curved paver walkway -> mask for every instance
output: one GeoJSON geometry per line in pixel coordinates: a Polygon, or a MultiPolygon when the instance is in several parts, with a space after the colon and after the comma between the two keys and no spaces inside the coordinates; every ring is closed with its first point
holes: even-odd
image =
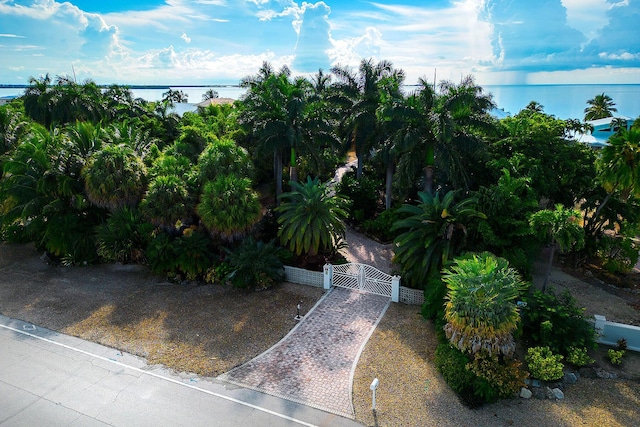
{"type": "Polygon", "coordinates": [[[284,339],[267,351],[254,359],[218,377],[222,380],[333,413],[353,418],[352,389],[353,372],[362,349],[389,305],[390,298],[342,288],[334,288],[319,301],[316,305],[284,339]]]}

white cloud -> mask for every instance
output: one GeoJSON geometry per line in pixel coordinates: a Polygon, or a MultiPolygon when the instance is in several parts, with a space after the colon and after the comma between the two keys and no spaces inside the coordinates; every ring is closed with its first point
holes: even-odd
{"type": "Polygon", "coordinates": [[[580,31],[590,40],[596,37],[597,33],[609,22],[606,12],[612,5],[606,0],[562,0],[562,5],[567,9],[567,24],[573,28],[580,31]]]}
{"type": "Polygon", "coordinates": [[[179,37],[186,42],[185,43],[189,44],[191,42],[191,38],[187,36],[187,34],[186,33],[182,33],[183,34],[179,37]]]}
{"type": "Polygon", "coordinates": [[[0,37],[11,38],[25,38],[25,36],[13,34],[0,34],[0,37]]]}

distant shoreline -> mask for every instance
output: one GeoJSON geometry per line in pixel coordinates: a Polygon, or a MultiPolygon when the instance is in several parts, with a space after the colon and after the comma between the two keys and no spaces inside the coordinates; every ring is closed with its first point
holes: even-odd
{"type": "MultiPolygon", "coordinates": [[[[103,88],[108,88],[115,85],[132,89],[158,89],[181,88],[210,88],[233,87],[240,87],[240,84],[224,84],[202,85],[137,85],[115,84],[109,84],[107,85],[97,85],[98,87],[103,88]]],[[[22,89],[30,87],[32,85],[24,84],[0,84],[0,89],[22,89]]]]}

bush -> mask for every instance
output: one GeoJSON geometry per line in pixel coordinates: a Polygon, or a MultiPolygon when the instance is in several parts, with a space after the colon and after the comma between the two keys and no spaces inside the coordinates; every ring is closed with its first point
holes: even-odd
{"type": "Polygon", "coordinates": [[[532,347],[527,350],[527,353],[525,359],[528,365],[531,375],[535,378],[545,381],[553,381],[562,378],[564,366],[562,362],[563,356],[559,354],[554,354],[549,347],[532,347]]]}
{"type": "Polygon", "coordinates": [[[581,347],[583,348],[577,347],[570,347],[569,346],[566,361],[577,367],[580,367],[594,363],[594,359],[587,355],[587,348],[581,347]]]}
{"type": "Polygon", "coordinates": [[[612,273],[626,273],[631,271],[638,261],[639,255],[638,249],[632,238],[628,237],[614,237],[603,235],[599,243],[599,247],[598,254],[603,261],[603,268],[612,273]]]}
{"type": "Polygon", "coordinates": [[[435,361],[436,367],[443,376],[446,382],[466,406],[473,408],[478,407],[485,403],[495,401],[500,395],[500,390],[493,385],[486,379],[475,374],[471,369],[470,358],[448,343],[440,343],[436,349],[435,356],[435,361]]]}
{"type": "Polygon", "coordinates": [[[568,291],[558,296],[551,292],[544,293],[536,289],[527,299],[527,306],[522,310],[523,328],[523,336],[527,338],[529,346],[548,346],[554,353],[567,354],[570,347],[596,348],[594,327],[584,318],[584,309],[577,306],[577,302],[568,291]]]}
{"type": "Polygon", "coordinates": [[[506,398],[511,397],[518,392],[525,384],[528,373],[521,369],[521,362],[516,359],[506,359],[488,355],[484,353],[476,356],[474,360],[467,367],[480,378],[486,380],[486,384],[480,384],[484,386],[479,388],[474,392],[488,402],[492,402],[500,398],[506,398]]]}
{"type": "Polygon", "coordinates": [[[229,265],[231,271],[227,277],[235,287],[263,290],[275,285],[283,281],[285,277],[283,265],[279,257],[282,249],[274,244],[273,240],[267,243],[260,241],[255,241],[250,237],[242,242],[239,247],[233,251],[227,250],[229,254],[226,261],[229,265]]]}
{"type": "Polygon", "coordinates": [[[608,357],[610,361],[613,365],[619,365],[622,363],[622,359],[626,352],[625,350],[608,349],[608,357]]]}
{"type": "Polygon", "coordinates": [[[364,231],[369,234],[375,236],[379,240],[385,242],[392,242],[398,234],[397,232],[391,232],[392,225],[402,216],[397,213],[397,209],[390,209],[384,211],[373,219],[365,220],[362,226],[364,231]]]}
{"type": "Polygon", "coordinates": [[[111,262],[134,263],[140,263],[144,261],[145,257],[145,249],[153,231],[153,226],[145,222],[137,209],[124,207],[112,212],[106,222],[97,227],[97,232],[98,254],[104,259],[111,262]]]}
{"type": "Polygon", "coordinates": [[[352,202],[350,209],[350,220],[360,223],[367,219],[372,219],[377,210],[378,202],[378,189],[380,185],[376,180],[364,175],[358,180],[353,172],[348,172],[343,177],[337,187],[337,192],[349,198],[352,202]]]}
{"type": "Polygon", "coordinates": [[[148,264],[153,272],[159,274],[167,273],[171,278],[182,274],[188,280],[195,280],[205,273],[212,265],[213,254],[210,245],[211,241],[207,235],[192,228],[186,228],[183,232],[182,236],[173,238],[164,233],[160,233],[152,239],[147,247],[146,255],[148,264]]]}

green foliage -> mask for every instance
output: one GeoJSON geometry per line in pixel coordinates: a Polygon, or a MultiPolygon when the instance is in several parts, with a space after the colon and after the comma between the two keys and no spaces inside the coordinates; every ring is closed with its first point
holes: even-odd
{"type": "MultiPolygon", "coordinates": [[[[436,349],[435,354],[435,363],[436,367],[452,390],[458,395],[464,404],[472,408],[481,406],[482,404],[495,401],[500,396],[501,392],[500,388],[493,385],[486,379],[475,374],[471,368],[473,367],[468,356],[447,343],[440,343],[436,349]]],[[[504,376],[494,371],[490,374],[487,369],[486,375],[492,378],[502,377],[504,376]]]]}
{"type": "Polygon", "coordinates": [[[332,195],[329,188],[318,180],[307,177],[306,183],[291,182],[291,191],[280,195],[281,205],[275,210],[279,214],[278,221],[281,227],[278,233],[282,244],[286,246],[297,255],[306,254],[313,256],[323,251],[329,252],[338,245],[345,233],[344,221],[348,215],[344,208],[346,201],[344,197],[339,195],[332,195]]]}
{"type": "Polygon", "coordinates": [[[558,296],[551,292],[546,293],[536,290],[526,298],[527,306],[522,310],[523,330],[523,335],[531,346],[548,346],[554,353],[567,354],[570,347],[577,347],[596,348],[594,327],[584,318],[584,309],[577,306],[577,302],[568,291],[558,296]]]}
{"type": "Polygon", "coordinates": [[[98,247],[97,251],[100,256],[107,261],[127,263],[131,262],[136,263],[142,263],[145,259],[145,249],[151,237],[153,226],[143,220],[142,216],[138,210],[134,208],[123,207],[111,213],[106,222],[97,227],[97,241],[98,247]]]}
{"type": "Polygon", "coordinates": [[[467,223],[473,218],[484,218],[484,215],[476,210],[476,198],[468,198],[455,202],[459,191],[451,191],[442,196],[438,192],[433,196],[428,193],[419,192],[420,203],[416,205],[403,204],[398,210],[398,214],[407,216],[393,224],[392,231],[404,230],[394,241],[395,251],[394,259],[402,268],[404,284],[419,289],[424,289],[428,278],[436,274],[454,257],[460,253],[464,246],[466,239],[467,223]]]}
{"type": "Polygon", "coordinates": [[[553,381],[562,378],[564,366],[562,362],[563,356],[559,354],[554,354],[549,347],[530,347],[527,351],[525,358],[532,377],[545,381],[553,381]]]}
{"type": "Polygon", "coordinates": [[[536,212],[530,216],[530,223],[533,230],[535,230],[543,241],[550,241],[554,244],[557,243],[563,252],[571,249],[578,250],[584,246],[584,230],[580,225],[581,213],[574,209],[570,209],[558,204],[553,211],[547,209],[536,212]]]}
{"type": "Polygon", "coordinates": [[[594,163],[596,155],[593,149],[570,138],[572,131],[572,123],[541,112],[525,109],[514,116],[499,121],[504,133],[502,137],[490,146],[491,159],[487,165],[497,173],[504,168],[508,169],[514,178],[526,177],[530,180],[529,184],[535,193],[538,200],[548,199],[551,206],[560,203],[566,206],[573,206],[584,197],[585,192],[592,188],[594,184],[593,179],[596,174],[594,163]]]}
{"type": "Polygon", "coordinates": [[[506,260],[486,252],[456,259],[455,263],[444,272],[443,280],[447,287],[445,318],[448,322],[445,327],[446,335],[452,345],[456,346],[461,350],[474,354],[482,352],[492,355],[500,355],[511,356],[516,349],[512,334],[517,329],[520,318],[515,301],[526,287],[524,283],[515,270],[509,267],[506,260]]]}
{"type": "Polygon", "coordinates": [[[257,193],[251,187],[251,182],[249,178],[239,177],[235,175],[220,175],[215,181],[207,182],[204,187],[199,204],[197,205],[196,210],[202,221],[212,235],[218,236],[228,241],[238,240],[251,230],[254,225],[260,220],[261,208],[257,193]]]}
{"type": "Polygon", "coordinates": [[[598,250],[597,254],[603,261],[603,267],[608,271],[614,273],[629,273],[638,262],[639,255],[638,248],[633,238],[626,236],[611,236],[604,234],[598,243],[598,250]]]}
{"type": "Polygon", "coordinates": [[[263,290],[271,287],[283,281],[285,277],[283,265],[279,257],[282,250],[271,241],[267,243],[260,241],[255,241],[250,237],[242,242],[234,251],[228,250],[228,255],[226,261],[230,267],[231,271],[227,276],[231,282],[236,287],[263,290]]]}
{"type": "Polygon", "coordinates": [[[580,367],[594,363],[594,359],[589,356],[587,348],[583,347],[576,347],[572,346],[567,349],[566,361],[571,364],[577,367],[580,367]]]}
{"type": "Polygon", "coordinates": [[[366,175],[361,176],[360,179],[356,179],[354,172],[348,172],[342,178],[336,189],[338,193],[348,198],[351,202],[349,209],[349,218],[357,223],[361,223],[365,220],[369,220],[374,217],[375,213],[377,212],[378,206],[380,182],[366,175]]]}
{"type": "Polygon", "coordinates": [[[529,225],[529,216],[539,209],[535,193],[530,186],[530,179],[525,177],[513,178],[507,169],[503,169],[497,184],[480,188],[477,193],[478,203],[478,210],[486,214],[486,219],[480,220],[477,227],[471,234],[474,241],[471,245],[479,247],[505,258],[509,261],[510,265],[520,271],[526,278],[531,274],[532,260],[539,247],[535,240],[530,238],[532,231],[529,225]]]}
{"type": "Polygon", "coordinates": [[[173,229],[178,221],[185,223],[189,223],[194,214],[195,204],[192,200],[193,196],[189,194],[187,186],[185,182],[175,175],[161,175],[152,180],[146,193],[140,205],[140,209],[144,216],[153,224],[162,228],[167,231],[173,229]]]}
{"type": "Polygon", "coordinates": [[[211,243],[210,239],[205,233],[198,231],[193,228],[188,228],[183,231],[183,235],[174,240],[175,250],[176,255],[174,264],[176,272],[184,275],[187,280],[195,280],[206,272],[212,264],[213,253],[210,247],[211,243]]]}
{"type": "Polygon", "coordinates": [[[480,378],[484,379],[487,383],[479,382],[480,387],[476,388],[476,394],[480,396],[484,401],[489,402],[495,401],[499,398],[506,398],[513,397],[524,386],[528,373],[522,369],[520,360],[514,359],[502,359],[496,355],[490,356],[485,353],[481,353],[474,358],[467,367],[469,369],[480,378]]]}
{"type": "Polygon", "coordinates": [[[612,365],[619,365],[622,363],[622,359],[626,352],[625,350],[608,349],[607,355],[612,365]]]}
{"type": "Polygon", "coordinates": [[[170,236],[161,232],[152,238],[147,247],[146,252],[146,257],[150,268],[154,273],[159,274],[168,273],[174,271],[176,267],[177,247],[170,236]]]}
{"type": "Polygon", "coordinates": [[[365,220],[362,226],[363,230],[367,233],[374,236],[379,240],[385,242],[391,242],[397,237],[398,233],[391,231],[394,223],[401,219],[402,215],[398,211],[398,209],[392,209],[394,208],[384,211],[378,215],[373,219],[365,220]]]}
{"type": "Polygon", "coordinates": [[[246,150],[238,145],[232,140],[225,139],[208,144],[199,157],[198,164],[200,182],[204,183],[215,179],[222,174],[234,174],[238,176],[252,178],[253,172],[253,166],[246,150]]]}
{"type": "Polygon", "coordinates": [[[186,228],[181,236],[173,238],[165,233],[159,233],[150,241],[146,251],[147,261],[152,271],[157,274],[168,274],[171,278],[181,274],[188,280],[195,280],[205,273],[212,266],[213,254],[211,247],[211,242],[207,235],[192,228],[186,228]]]}
{"type": "Polygon", "coordinates": [[[95,206],[107,208],[113,211],[124,206],[133,207],[139,202],[145,189],[146,169],[145,165],[133,149],[125,145],[105,145],[91,156],[82,170],[82,174],[85,184],[85,191],[88,198],[95,206]]]}
{"type": "MultiPolygon", "coordinates": [[[[424,302],[421,310],[423,317],[437,321],[444,318],[444,314],[445,296],[447,291],[447,287],[440,273],[436,273],[428,278],[424,290],[424,302]]],[[[443,328],[437,328],[438,332],[443,328]]]]}

